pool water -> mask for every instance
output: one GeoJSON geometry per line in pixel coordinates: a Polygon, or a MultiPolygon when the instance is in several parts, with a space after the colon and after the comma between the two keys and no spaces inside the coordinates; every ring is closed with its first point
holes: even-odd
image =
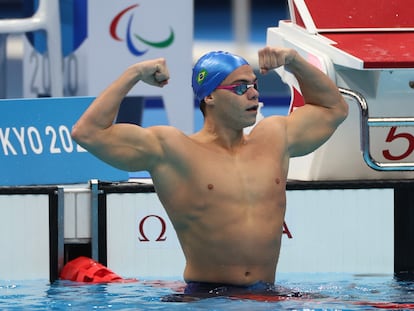
{"type": "MultiPolygon", "coordinates": [[[[279,274],[277,284],[298,291],[325,297],[314,299],[293,299],[273,302],[269,301],[257,301],[219,297],[190,302],[161,302],[162,297],[176,292],[167,286],[160,287],[153,284],[155,279],[149,280],[150,284],[142,280],[134,283],[84,284],[67,281],[59,281],[49,284],[45,281],[0,281],[0,310],[7,310],[207,310],[332,310],[379,310],[392,307],[393,311],[399,308],[395,305],[378,304],[376,308],[371,303],[381,303],[390,302],[399,303],[402,311],[405,304],[414,303],[414,281],[396,281],[392,275],[362,275],[340,274],[279,274]],[[361,302],[371,302],[368,304],[361,304],[361,302]]],[[[168,280],[175,285],[181,281],[168,280]]]]}

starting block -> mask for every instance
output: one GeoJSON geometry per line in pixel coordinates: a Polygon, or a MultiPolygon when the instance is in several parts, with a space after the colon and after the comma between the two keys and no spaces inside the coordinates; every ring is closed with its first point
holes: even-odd
{"type": "MultiPolygon", "coordinates": [[[[362,1],[350,0],[343,0],[339,2],[326,0],[289,0],[290,20],[280,20],[278,26],[267,30],[267,45],[295,48],[308,61],[325,73],[334,81],[349,104],[349,116],[331,138],[316,151],[306,156],[292,159],[288,178],[300,180],[344,180],[367,179],[405,179],[414,178],[414,19],[412,13],[410,0],[366,0],[362,1]]],[[[292,90],[290,111],[303,105],[303,100],[298,83],[294,76],[282,68],[275,70],[292,90]]]]}

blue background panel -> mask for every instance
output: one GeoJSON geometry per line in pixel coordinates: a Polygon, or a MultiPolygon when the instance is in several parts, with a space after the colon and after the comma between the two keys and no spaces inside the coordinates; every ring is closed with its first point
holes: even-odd
{"type": "Polygon", "coordinates": [[[93,99],[92,97],[70,97],[66,98],[11,99],[13,100],[0,100],[0,186],[22,185],[57,184],[80,183],[87,182],[91,179],[96,179],[112,181],[128,180],[128,173],[114,168],[101,161],[78,146],[70,137],[70,132],[74,124],[93,99]]]}

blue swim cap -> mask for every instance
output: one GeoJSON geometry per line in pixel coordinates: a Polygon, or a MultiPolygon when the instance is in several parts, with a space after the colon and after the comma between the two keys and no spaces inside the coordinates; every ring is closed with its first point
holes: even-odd
{"type": "Polygon", "coordinates": [[[213,51],[215,52],[210,52],[201,57],[194,66],[192,76],[192,89],[199,103],[205,98],[203,97],[210,95],[222,82],[228,75],[239,67],[248,63],[244,58],[227,52],[219,51],[213,51]]]}

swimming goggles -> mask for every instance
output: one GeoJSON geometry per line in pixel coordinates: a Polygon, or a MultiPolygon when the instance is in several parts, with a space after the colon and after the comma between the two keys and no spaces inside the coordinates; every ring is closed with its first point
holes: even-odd
{"type": "Polygon", "coordinates": [[[238,95],[242,95],[247,92],[247,90],[253,87],[256,90],[258,90],[257,82],[255,82],[251,84],[243,83],[228,85],[220,85],[215,89],[224,89],[229,90],[238,95]]]}

